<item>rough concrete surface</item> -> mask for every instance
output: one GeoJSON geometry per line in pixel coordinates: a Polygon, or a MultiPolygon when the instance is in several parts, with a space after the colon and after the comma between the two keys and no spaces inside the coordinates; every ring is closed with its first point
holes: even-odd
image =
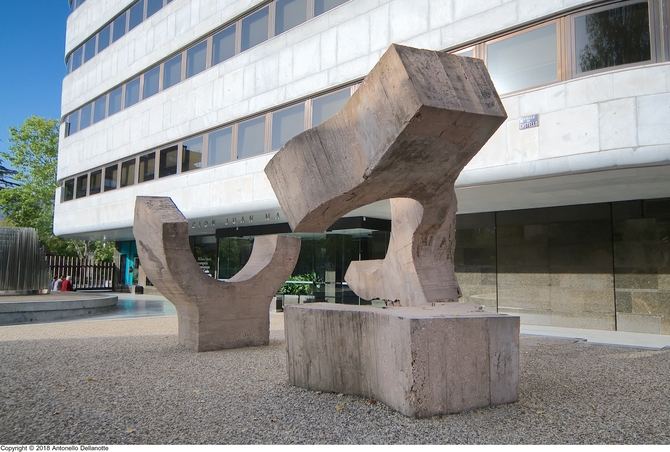
{"type": "Polygon", "coordinates": [[[227,350],[194,354],[178,345],[176,317],[123,320],[65,322],[53,324],[0,327],[0,443],[128,443],[132,444],[197,443],[460,443],[670,443],[670,385],[666,384],[670,369],[670,352],[587,344],[579,341],[531,336],[521,336],[521,374],[520,397],[517,403],[425,419],[410,419],[381,404],[360,397],[314,392],[290,386],[286,379],[286,354],[279,314],[272,314],[271,346],[227,350]]]}

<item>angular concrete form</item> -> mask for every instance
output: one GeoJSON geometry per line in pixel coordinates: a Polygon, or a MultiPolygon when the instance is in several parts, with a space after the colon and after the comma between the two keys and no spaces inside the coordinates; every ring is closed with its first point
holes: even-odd
{"type": "Polygon", "coordinates": [[[291,384],[315,390],[355,394],[376,399],[408,416],[422,417],[459,412],[476,408],[512,402],[518,400],[519,362],[519,318],[476,311],[469,306],[455,303],[442,304],[435,307],[412,307],[384,309],[323,303],[287,306],[285,312],[285,327],[287,342],[289,380],[291,384]]]}
{"type": "Polygon", "coordinates": [[[188,237],[188,222],[169,197],[137,197],[133,230],[137,244],[139,258],[147,276],[163,295],[175,305],[178,314],[179,342],[189,348],[198,351],[205,351],[246,346],[265,345],[269,343],[269,308],[272,298],[281,285],[290,275],[297,261],[300,249],[300,238],[273,235],[256,237],[249,261],[235,276],[224,282],[218,281],[208,276],[201,270],[191,252],[188,237]]]}
{"type": "Polygon", "coordinates": [[[506,113],[482,61],[439,52],[392,45],[385,53],[341,111],[322,124],[293,138],[269,162],[265,170],[291,226],[295,232],[321,232],[349,211],[379,200],[394,198],[410,198],[393,202],[393,239],[385,261],[362,262],[350,267],[346,278],[355,292],[364,297],[398,300],[403,307],[457,300],[460,292],[455,278],[453,259],[454,251],[456,200],[453,184],[463,168],[505,120],[506,113]]]}

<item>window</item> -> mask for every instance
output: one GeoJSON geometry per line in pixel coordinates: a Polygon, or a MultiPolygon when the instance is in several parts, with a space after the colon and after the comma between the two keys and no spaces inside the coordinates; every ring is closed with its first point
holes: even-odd
{"type": "Polygon", "coordinates": [[[275,34],[279,34],[292,28],[300,24],[306,20],[307,8],[306,0],[276,0],[276,7],[275,34]]]}
{"type": "Polygon", "coordinates": [[[184,141],[183,145],[182,162],[182,167],[181,171],[184,172],[202,167],[203,140],[202,136],[184,141]]]}
{"type": "Polygon", "coordinates": [[[93,110],[93,123],[100,121],[105,118],[106,114],[106,105],[107,97],[108,96],[104,95],[99,98],[95,100],[93,110]]]}
{"type": "Polygon", "coordinates": [[[300,133],[304,130],[304,102],[296,105],[277,111],[272,114],[272,150],[278,150],[289,140],[300,133]]]}
{"type": "Polygon", "coordinates": [[[123,87],[119,86],[113,90],[109,93],[109,98],[108,115],[114,114],[122,109],[122,91],[123,87]]]}
{"type": "Polygon", "coordinates": [[[579,73],[598,69],[650,60],[651,56],[648,4],[646,1],[575,17],[574,23],[575,33],[575,50],[576,72],[579,73]]]}
{"type": "Polygon", "coordinates": [[[106,25],[98,34],[98,47],[97,52],[100,52],[109,46],[110,42],[111,24],[106,25]]]}
{"type": "MultiPolygon", "coordinates": [[[[117,187],[118,166],[116,163],[115,165],[109,166],[105,168],[104,181],[104,191],[108,191],[116,189],[117,187]]],[[[134,167],[134,160],[133,165],[134,167]]]]}
{"type": "Polygon", "coordinates": [[[126,32],[126,11],[119,16],[112,22],[112,42],[114,42],[121,38],[126,32]]]}
{"type": "Polygon", "coordinates": [[[82,130],[87,127],[91,124],[92,108],[92,104],[90,103],[83,106],[80,110],[80,118],[79,129],[82,130]]]}
{"type": "Polygon", "coordinates": [[[348,0],[315,0],[315,15],[319,15],[343,3],[348,0]]]}
{"type": "Polygon", "coordinates": [[[268,39],[268,7],[266,7],[246,17],[242,21],[242,51],[246,50],[268,39]]]}
{"type": "Polygon", "coordinates": [[[261,154],[264,152],[265,137],[265,116],[260,116],[240,123],[238,128],[237,158],[240,159],[246,158],[261,154]]]}
{"type": "Polygon", "coordinates": [[[157,66],[147,71],[144,75],[143,98],[147,98],[155,94],[159,91],[160,66],[157,66]]]}
{"type": "Polygon", "coordinates": [[[74,179],[69,179],[64,182],[63,191],[63,200],[65,201],[69,201],[73,199],[74,197],[74,179]]]}
{"type": "Polygon", "coordinates": [[[125,109],[133,105],[139,101],[140,89],[140,81],[139,77],[125,84],[125,109]]]}
{"type": "Polygon", "coordinates": [[[139,183],[149,181],[154,179],[155,173],[155,152],[150,153],[139,157],[139,183]]]}
{"type": "Polygon", "coordinates": [[[208,139],[208,166],[218,165],[227,162],[231,160],[232,144],[232,127],[227,127],[227,128],[214,131],[209,134],[208,139]]]}
{"type": "Polygon", "coordinates": [[[68,129],[68,136],[78,132],[79,128],[79,112],[78,110],[73,112],[68,116],[68,122],[69,126],[68,129]]]}
{"type": "Polygon", "coordinates": [[[100,193],[101,189],[101,184],[102,172],[101,170],[97,170],[90,173],[90,178],[89,195],[100,193]]]}
{"type": "Polygon", "coordinates": [[[151,16],[163,7],[163,0],[147,0],[147,18],[151,16]]]}
{"type": "Polygon", "coordinates": [[[493,81],[499,93],[506,93],[544,84],[557,80],[557,48],[556,23],[547,25],[500,40],[487,45],[487,66],[493,81]]]}
{"type": "Polygon", "coordinates": [[[212,65],[217,64],[235,55],[235,40],[236,28],[234,24],[213,36],[212,61],[212,65]]]}
{"type": "Polygon", "coordinates": [[[190,77],[202,71],[206,68],[207,44],[206,40],[202,42],[191,48],[187,52],[187,59],[186,78],[190,77]]]}
{"type": "Polygon", "coordinates": [[[176,55],[176,56],[164,63],[163,86],[163,90],[181,81],[181,54],[176,55]]]}
{"type": "Polygon", "coordinates": [[[474,48],[468,48],[470,49],[466,49],[455,52],[454,54],[459,56],[468,57],[474,57],[474,48]]]}
{"type": "Polygon", "coordinates": [[[85,62],[91,59],[96,53],[96,36],[92,36],[89,40],[85,42],[84,47],[83,61],[85,62]]]}
{"type": "Polygon", "coordinates": [[[328,119],[339,111],[344,105],[350,97],[350,88],[345,88],[343,89],[317,98],[312,101],[312,126],[315,127],[328,119]]]}
{"type": "Polygon", "coordinates": [[[134,28],[142,22],[143,20],[144,0],[140,0],[131,6],[128,12],[129,16],[129,20],[128,31],[132,30],[134,28]]]}
{"type": "Polygon", "coordinates": [[[178,147],[179,146],[175,145],[168,148],[163,149],[160,151],[159,172],[159,178],[165,177],[171,175],[177,174],[178,151],[178,147]]]}
{"type": "Polygon", "coordinates": [[[87,175],[83,175],[76,178],[76,198],[78,199],[86,196],[87,192],[87,181],[88,177],[87,175]]]}
{"type": "Polygon", "coordinates": [[[82,56],[83,50],[81,46],[80,46],[72,52],[71,59],[72,57],[72,69],[73,71],[80,67],[82,63],[82,56]]]}
{"type": "Polygon", "coordinates": [[[135,182],[135,172],[136,160],[132,159],[124,162],[121,164],[120,185],[122,187],[133,185],[135,182]]]}

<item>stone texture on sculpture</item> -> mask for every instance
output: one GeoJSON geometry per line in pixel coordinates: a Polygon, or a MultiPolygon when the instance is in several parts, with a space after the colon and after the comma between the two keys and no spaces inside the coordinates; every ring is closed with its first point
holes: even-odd
{"type": "Polygon", "coordinates": [[[188,222],[169,197],[137,197],[133,230],[137,245],[140,261],[148,277],[163,295],[175,305],[178,315],[179,343],[197,351],[205,351],[246,346],[265,345],[269,343],[269,307],[273,297],[283,282],[291,275],[300,251],[300,238],[272,235],[256,237],[249,261],[236,275],[226,281],[219,281],[205,274],[196,261],[191,251],[188,236],[189,227],[188,222]]]}
{"type": "Polygon", "coordinates": [[[269,161],[265,171],[294,232],[323,232],[337,219],[350,211],[376,201],[392,198],[409,198],[393,201],[393,238],[385,261],[359,262],[349,268],[346,279],[354,291],[365,298],[398,299],[401,305],[410,306],[457,300],[460,291],[454,274],[454,262],[456,198],[453,185],[460,172],[505,120],[506,113],[482,60],[392,44],[341,111],[323,123],[293,138],[269,161]]]}

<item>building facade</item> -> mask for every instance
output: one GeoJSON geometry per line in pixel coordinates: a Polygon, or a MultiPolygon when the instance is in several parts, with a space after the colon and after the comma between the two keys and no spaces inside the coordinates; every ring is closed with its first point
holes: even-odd
{"type": "MultiPolygon", "coordinates": [[[[134,201],[137,195],[171,196],[190,222],[194,253],[212,277],[228,278],[246,262],[254,235],[290,231],[262,169],[286,140],[334,115],[392,42],[484,59],[510,117],[462,173],[455,186],[458,198],[457,273],[466,300],[520,316],[525,323],[665,334],[670,334],[670,0],[585,1],[579,0],[265,0],[75,0],[67,25],[66,53],[67,74],[64,79],[54,230],[60,236],[114,240],[120,253],[123,282],[132,285],[137,264],[132,232],[134,201]]],[[[327,233],[304,235],[300,260],[294,274],[314,273],[325,282],[323,296],[333,302],[361,302],[347,288],[342,278],[350,261],[383,257],[389,237],[389,204],[383,201],[349,213],[327,233]]]]}

